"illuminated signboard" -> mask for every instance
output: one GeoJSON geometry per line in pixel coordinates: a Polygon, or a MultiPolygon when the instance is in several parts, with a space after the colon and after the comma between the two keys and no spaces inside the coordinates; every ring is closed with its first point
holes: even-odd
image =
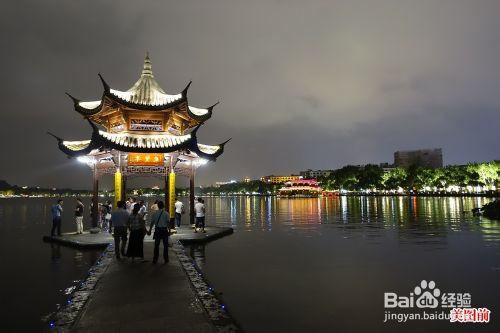
{"type": "Polygon", "coordinates": [[[128,156],[128,165],[131,166],[163,166],[164,164],[164,155],[161,153],[129,153],[128,156]]]}
{"type": "Polygon", "coordinates": [[[163,124],[162,120],[148,119],[130,119],[130,130],[141,131],[163,131],[163,124]]]}

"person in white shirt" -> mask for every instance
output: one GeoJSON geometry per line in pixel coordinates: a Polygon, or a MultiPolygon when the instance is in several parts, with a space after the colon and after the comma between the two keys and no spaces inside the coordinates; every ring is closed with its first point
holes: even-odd
{"type": "Polygon", "coordinates": [[[133,209],[136,202],[136,199],[134,198],[128,198],[128,200],[126,202],[126,209],[130,216],[130,213],[131,215],[133,209]]]}
{"type": "Polygon", "coordinates": [[[201,228],[201,232],[205,233],[205,206],[201,198],[198,198],[197,202],[194,206],[195,213],[196,219],[196,223],[194,232],[196,233],[201,228]]]}
{"type": "Polygon", "coordinates": [[[138,204],[139,204],[140,207],[139,214],[141,214],[144,218],[147,213],[147,208],[145,204],[144,200],[140,200],[138,204]]]}
{"type": "Polygon", "coordinates": [[[176,197],[175,208],[175,224],[177,228],[179,228],[181,223],[181,217],[184,212],[184,204],[177,198],[176,197]]]}

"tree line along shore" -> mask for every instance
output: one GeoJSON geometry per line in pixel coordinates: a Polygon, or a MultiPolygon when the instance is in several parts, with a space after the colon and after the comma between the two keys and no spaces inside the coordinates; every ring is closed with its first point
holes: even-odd
{"type": "MultiPolygon", "coordinates": [[[[452,165],[436,169],[413,166],[406,168],[398,168],[384,169],[377,165],[370,165],[360,166],[348,165],[336,170],[333,170],[329,176],[317,178],[321,187],[326,192],[337,192],[344,195],[476,195],[498,196],[498,191],[500,180],[500,160],[482,163],[472,163],[465,165],[452,165]]],[[[283,184],[274,184],[259,180],[251,180],[226,184],[218,186],[196,187],[196,195],[277,195],[283,184]]],[[[0,197],[26,197],[91,196],[91,190],[55,189],[49,189],[37,187],[13,186],[4,181],[0,181],[0,197]]],[[[163,190],[158,188],[130,189],[126,195],[135,196],[163,196],[163,190]]],[[[190,191],[186,188],[177,188],[176,193],[181,196],[188,195],[190,191]]],[[[101,196],[112,196],[114,191],[100,191],[101,196]]]]}

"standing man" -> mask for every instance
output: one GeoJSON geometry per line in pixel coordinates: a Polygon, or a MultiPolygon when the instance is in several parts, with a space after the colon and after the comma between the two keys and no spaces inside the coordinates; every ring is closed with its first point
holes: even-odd
{"type": "Polygon", "coordinates": [[[55,236],[55,232],[57,228],[57,235],[61,237],[61,221],[63,208],[62,207],[63,203],[63,199],[59,199],[57,203],[58,204],[53,205],[51,209],[52,216],[53,222],[51,233],[51,236],[55,236]]]}
{"type": "Polygon", "coordinates": [[[154,225],[155,227],[154,236],[153,236],[155,243],[154,247],[154,251],[153,264],[157,263],[159,255],[159,248],[160,242],[163,242],[163,251],[164,263],[167,263],[169,261],[168,254],[168,239],[170,232],[169,227],[169,223],[170,217],[168,212],[164,208],[164,204],[162,200],[157,203],[159,209],[151,214],[150,221],[150,227],[147,235],[151,235],[152,229],[154,225]]]}
{"type": "Polygon", "coordinates": [[[184,207],[183,203],[178,199],[180,198],[176,198],[175,207],[175,223],[177,228],[179,228],[181,223],[181,217],[184,212],[184,207]]]}
{"type": "Polygon", "coordinates": [[[194,207],[196,219],[196,223],[194,232],[196,233],[198,229],[201,229],[201,232],[205,233],[205,206],[202,201],[202,197],[199,197],[194,207]]]}
{"type": "Polygon", "coordinates": [[[81,198],[77,198],[77,204],[75,210],[75,219],[76,227],[77,229],[76,234],[82,234],[83,232],[83,220],[84,206],[81,198]]]}
{"type": "Polygon", "coordinates": [[[136,201],[135,198],[131,198],[130,196],[126,202],[126,209],[130,216],[130,214],[131,214],[136,201]]]}
{"type": "Polygon", "coordinates": [[[104,221],[103,230],[107,230],[110,234],[111,232],[111,217],[112,207],[111,200],[107,200],[105,204],[102,206],[103,212],[103,219],[104,221]]]}
{"type": "Polygon", "coordinates": [[[139,204],[140,208],[139,213],[141,215],[144,217],[147,213],[147,208],[144,200],[140,200],[138,204],[139,204]]]}
{"type": "Polygon", "coordinates": [[[117,259],[121,259],[121,255],[125,256],[125,251],[127,240],[127,223],[129,218],[129,214],[126,209],[125,201],[118,201],[116,210],[112,212],[111,217],[111,223],[114,231],[113,235],[115,243],[115,254],[117,259]]]}

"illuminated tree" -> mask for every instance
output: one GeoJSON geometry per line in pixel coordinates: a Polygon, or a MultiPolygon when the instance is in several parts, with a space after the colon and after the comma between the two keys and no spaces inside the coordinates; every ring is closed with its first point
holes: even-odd
{"type": "Polygon", "coordinates": [[[405,169],[401,168],[395,168],[383,174],[382,179],[382,185],[384,188],[389,190],[404,186],[405,183],[407,179],[407,173],[405,169]]]}

